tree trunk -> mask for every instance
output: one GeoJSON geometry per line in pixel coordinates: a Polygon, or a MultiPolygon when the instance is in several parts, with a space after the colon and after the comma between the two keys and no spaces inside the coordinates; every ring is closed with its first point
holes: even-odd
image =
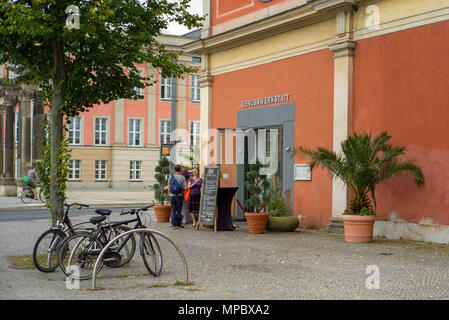
{"type": "Polygon", "coordinates": [[[62,221],[64,208],[65,188],[60,188],[59,181],[61,181],[60,172],[61,164],[62,166],[60,147],[64,137],[63,134],[63,114],[62,109],[65,99],[66,75],[65,70],[63,44],[57,39],[52,40],[53,55],[52,86],[52,99],[50,107],[51,111],[51,164],[50,173],[51,179],[50,183],[51,189],[50,193],[51,199],[51,209],[52,225],[55,226],[57,220],[62,221]]]}

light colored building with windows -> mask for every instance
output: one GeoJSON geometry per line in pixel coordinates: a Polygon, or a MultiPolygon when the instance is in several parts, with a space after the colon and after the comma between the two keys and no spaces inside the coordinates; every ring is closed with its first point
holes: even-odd
{"type": "MultiPolygon", "coordinates": [[[[161,77],[160,70],[156,70],[146,63],[137,66],[142,77],[152,73],[156,79],[156,84],[143,89],[136,88],[137,94],[143,98],[136,100],[128,100],[122,99],[106,104],[101,104],[71,119],[68,128],[68,139],[72,153],[70,164],[68,188],[122,188],[127,189],[147,187],[155,182],[154,175],[154,169],[161,154],[160,144],[170,144],[170,134],[172,130],[172,117],[173,103],[176,103],[176,128],[183,130],[185,138],[180,138],[188,144],[199,144],[200,92],[198,81],[198,74],[187,74],[182,78],[176,78],[176,99],[172,99],[173,79],[161,77]]],[[[196,40],[199,35],[198,30],[182,36],[162,35],[159,40],[170,50],[179,51],[184,44],[196,40]]],[[[178,62],[200,69],[201,58],[194,55],[182,55],[178,62]]]]}

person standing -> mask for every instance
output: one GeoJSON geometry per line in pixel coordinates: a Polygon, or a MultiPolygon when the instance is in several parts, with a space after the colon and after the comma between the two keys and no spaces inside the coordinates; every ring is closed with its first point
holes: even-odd
{"type": "Polygon", "coordinates": [[[194,168],[193,171],[193,175],[189,180],[187,188],[191,190],[190,198],[189,211],[191,213],[193,220],[193,226],[196,226],[196,221],[195,217],[197,216],[199,212],[200,200],[201,194],[202,180],[199,175],[199,171],[198,168],[194,168]]]}
{"type": "Polygon", "coordinates": [[[182,223],[182,215],[181,215],[184,198],[184,190],[187,186],[186,179],[182,174],[180,165],[175,165],[174,168],[175,172],[169,179],[168,190],[170,197],[171,211],[172,209],[171,217],[172,229],[183,228],[182,223]]]}
{"type": "Polygon", "coordinates": [[[38,200],[37,197],[37,188],[38,176],[34,166],[33,165],[29,171],[28,171],[27,175],[30,179],[31,180],[29,184],[33,192],[34,198],[34,200],[38,200]]]}

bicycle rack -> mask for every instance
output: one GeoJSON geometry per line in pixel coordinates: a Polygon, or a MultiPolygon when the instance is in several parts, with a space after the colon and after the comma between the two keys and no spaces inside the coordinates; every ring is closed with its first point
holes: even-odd
{"type": "Polygon", "coordinates": [[[96,272],[99,261],[100,261],[105,253],[114,242],[123,237],[129,234],[134,233],[150,233],[154,234],[159,235],[164,238],[175,247],[181,258],[183,262],[185,273],[185,282],[187,286],[188,282],[188,268],[186,260],[183,254],[176,244],[166,235],[158,231],[151,229],[133,229],[119,235],[110,241],[103,249],[97,259],[95,263],[92,275],[92,289],[96,289],[96,272]]]}

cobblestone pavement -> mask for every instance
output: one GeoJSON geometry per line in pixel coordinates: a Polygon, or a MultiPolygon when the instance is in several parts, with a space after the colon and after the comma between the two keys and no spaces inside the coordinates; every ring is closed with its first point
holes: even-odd
{"type": "MultiPolygon", "coordinates": [[[[165,253],[163,274],[158,279],[148,275],[139,254],[136,254],[130,266],[117,269],[104,267],[100,272],[101,277],[97,279],[97,290],[91,290],[91,280],[81,282],[79,290],[67,290],[65,283],[66,278],[60,270],[47,274],[34,270],[20,270],[12,268],[7,258],[11,256],[31,254],[35,240],[48,226],[48,221],[37,220],[24,223],[12,222],[0,223],[0,299],[7,299],[213,299],[217,300],[248,299],[449,299],[449,251],[447,245],[432,245],[408,241],[393,241],[380,238],[369,244],[353,244],[344,242],[342,236],[311,230],[300,230],[290,233],[266,233],[262,235],[250,235],[245,224],[240,222],[236,231],[215,233],[209,228],[202,227],[198,232],[189,225],[183,229],[171,230],[168,223],[152,223],[151,228],[161,231],[175,241],[187,258],[190,284],[183,283],[185,274],[178,255],[168,243],[161,240],[161,246],[165,253]],[[365,283],[368,276],[366,269],[371,265],[378,266],[380,273],[379,289],[367,290],[365,283]]],[[[113,219],[119,219],[115,212],[113,219]]]]}

